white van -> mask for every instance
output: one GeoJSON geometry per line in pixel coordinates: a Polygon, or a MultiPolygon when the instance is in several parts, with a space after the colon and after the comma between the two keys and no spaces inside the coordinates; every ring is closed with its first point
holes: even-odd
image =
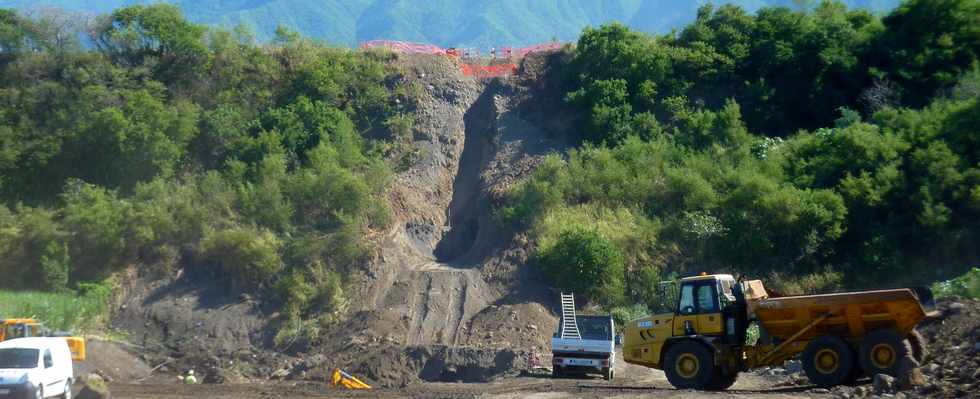
{"type": "Polygon", "coordinates": [[[62,338],[19,338],[0,342],[0,399],[14,399],[27,398],[34,399],[55,397],[69,399],[71,395],[71,389],[73,378],[73,368],[71,355],[67,342],[62,338]]]}

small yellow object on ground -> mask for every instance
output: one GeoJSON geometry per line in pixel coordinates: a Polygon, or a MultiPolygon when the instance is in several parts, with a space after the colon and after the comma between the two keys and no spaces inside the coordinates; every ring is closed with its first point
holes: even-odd
{"type": "Polygon", "coordinates": [[[332,374],[331,379],[331,385],[335,387],[340,387],[350,389],[371,389],[371,386],[363,382],[357,378],[337,368],[332,374]]]}

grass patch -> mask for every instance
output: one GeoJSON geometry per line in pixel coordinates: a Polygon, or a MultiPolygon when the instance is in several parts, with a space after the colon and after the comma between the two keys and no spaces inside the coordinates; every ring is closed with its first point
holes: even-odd
{"type": "Polygon", "coordinates": [[[107,283],[99,284],[82,284],[78,291],[57,292],[15,291],[0,290],[0,319],[7,318],[33,318],[43,323],[49,329],[74,333],[80,333],[93,331],[101,327],[106,319],[111,289],[107,283]]]}

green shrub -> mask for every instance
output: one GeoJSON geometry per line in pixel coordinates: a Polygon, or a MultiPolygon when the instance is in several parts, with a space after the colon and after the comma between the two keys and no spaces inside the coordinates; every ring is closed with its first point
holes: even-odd
{"type": "Polygon", "coordinates": [[[40,262],[43,283],[46,290],[55,292],[67,290],[71,268],[71,261],[67,245],[64,243],[50,242],[41,257],[40,262]]]}
{"type": "Polygon", "coordinates": [[[127,219],[131,204],[118,198],[116,192],[76,180],[69,183],[62,197],[65,203],[63,210],[63,226],[71,235],[69,246],[76,273],[79,278],[89,280],[102,278],[122,266],[124,258],[127,254],[127,219]]]}
{"type": "Polygon", "coordinates": [[[934,283],[931,288],[936,298],[945,298],[955,296],[974,299],[980,299],[980,268],[974,266],[971,270],[960,276],[950,280],[934,283]]]}
{"type": "Polygon", "coordinates": [[[553,245],[538,249],[537,261],[554,281],[556,286],[564,290],[572,291],[587,298],[592,301],[606,307],[612,307],[622,303],[624,288],[623,280],[624,268],[624,258],[621,250],[595,230],[581,227],[574,227],[559,233],[553,245]]]}
{"type": "Polygon", "coordinates": [[[210,268],[212,272],[227,278],[232,289],[261,288],[274,279],[277,272],[281,270],[282,264],[279,253],[282,243],[276,236],[269,231],[253,227],[233,227],[225,229],[208,231],[201,242],[198,249],[200,261],[210,268]]]}
{"type": "Polygon", "coordinates": [[[823,271],[801,275],[787,275],[776,273],[772,274],[767,280],[769,285],[776,291],[784,295],[824,294],[829,293],[838,292],[843,289],[843,274],[828,268],[823,271]]]}
{"type": "Polygon", "coordinates": [[[617,331],[621,331],[625,328],[629,321],[637,319],[648,315],[651,313],[649,308],[641,304],[635,304],[631,306],[618,306],[611,309],[610,312],[616,324],[617,331]]]}

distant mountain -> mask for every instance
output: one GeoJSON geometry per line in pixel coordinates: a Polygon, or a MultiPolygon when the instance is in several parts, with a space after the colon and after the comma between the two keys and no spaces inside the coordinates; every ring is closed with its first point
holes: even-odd
{"type": "MultiPolygon", "coordinates": [[[[247,25],[263,40],[270,38],[278,25],[285,25],[308,36],[336,44],[354,46],[363,41],[377,39],[403,40],[461,47],[521,46],[557,39],[563,41],[575,40],[584,27],[618,21],[647,32],[662,33],[684,26],[695,18],[697,8],[708,1],[702,0],[337,0],[169,0],[181,7],[190,20],[200,23],[224,26],[247,25]]],[[[57,7],[69,10],[104,13],[124,5],[155,2],[146,0],[0,0],[0,7],[26,9],[41,7],[57,7]]],[[[750,11],[767,6],[799,7],[800,0],[735,0],[713,2],[717,4],[735,3],[750,11]]],[[[867,8],[876,12],[887,12],[898,4],[900,0],[845,0],[849,6],[867,8]]]]}

